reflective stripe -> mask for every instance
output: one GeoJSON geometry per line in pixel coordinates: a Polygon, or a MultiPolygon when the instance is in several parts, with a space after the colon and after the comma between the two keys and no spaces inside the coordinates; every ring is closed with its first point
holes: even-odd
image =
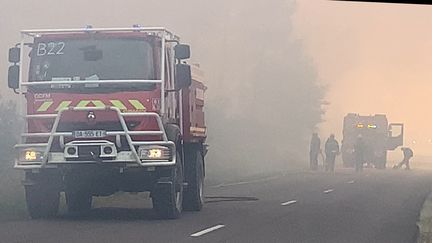
{"type": "Polygon", "coordinates": [[[141,110],[145,111],[146,109],[144,105],[138,100],[129,100],[129,101],[133,106],[136,110],[141,110]]]}
{"type": "Polygon", "coordinates": [[[117,100],[110,100],[110,101],[114,106],[115,107],[121,110],[127,110],[127,107],[121,102],[123,101],[117,100]]]}
{"type": "Polygon", "coordinates": [[[69,107],[72,102],[70,101],[62,101],[59,105],[55,111],[60,111],[62,109],[69,107]]]}
{"type": "Polygon", "coordinates": [[[98,100],[94,100],[90,102],[92,103],[96,106],[94,107],[99,107],[97,108],[102,107],[106,107],[106,106],[102,101],[98,100]]]}
{"type": "MultiPolygon", "coordinates": [[[[81,108],[92,107],[105,107],[107,106],[103,101],[99,100],[81,100],[75,107],[81,108]]],[[[130,104],[134,107],[135,110],[140,111],[146,111],[146,107],[141,103],[141,101],[135,99],[133,100],[128,100],[130,104]]],[[[110,100],[111,104],[115,107],[123,111],[128,110],[128,109],[125,105],[121,100],[110,100]]],[[[37,110],[37,112],[44,112],[48,110],[53,104],[55,102],[51,101],[46,101],[42,103],[42,104],[37,110]]],[[[61,101],[55,111],[59,111],[70,106],[71,106],[72,102],[73,101],[61,101]]]]}
{"type": "Polygon", "coordinates": [[[194,132],[199,133],[204,133],[206,132],[206,128],[194,127],[190,127],[190,132],[192,133],[196,133],[194,132]]]}
{"type": "Polygon", "coordinates": [[[87,105],[91,102],[88,100],[83,100],[79,102],[76,107],[81,108],[87,107],[87,105]]]}
{"type": "Polygon", "coordinates": [[[98,100],[83,100],[79,102],[76,107],[82,108],[85,107],[89,107],[89,104],[93,104],[95,108],[96,107],[100,108],[102,107],[106,107],[106,106],[102,101],[98,100]]]}
{"type": "Polygon", "coordinates": [[[47,101],[43,103],[37,110],[39,112],[44,112],[48,110],[53,103],[53,101],[47,101]]]}

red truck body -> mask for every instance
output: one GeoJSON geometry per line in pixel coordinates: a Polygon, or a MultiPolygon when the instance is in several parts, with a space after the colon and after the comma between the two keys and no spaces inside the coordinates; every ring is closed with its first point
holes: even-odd
{"type": "Polygon", "coordinates": [[[344,166],[351,167],[355,164],[354,146],[358,137],[361,135],[365,145],[365,161],[376,166],[374,167],[382,169],[386,167],[387,157],[387,151],[396,149],[399,146],[403,146],[403,132],[404,126],[400,123],[389,123],[386,115],[379,114],[375,115],[362,115],[351,113],[345,116],[343,126],[342,155],[344,166]]]}
{"type": "Polygon", "coordinates": [[[35,218],[49,216],[58,211],[58,194],[63,190],[66,194],[69,211],[81,211],[91,208],[91,196],[104,196],[120,191],[134,192],[151,191],[154,209],[164,218],[177,218],[183,209],[200,210],[203,204],[204,158],[207,152],[204,110],[204,95],[206,88],[203,82],[204,76],[197,65],[188,65],[184,60],[190,57],[189,46],[180,44],[180,38],[164,28],[147,28],[136,26],[130,28],[47,30],[22,31],[21,45],[10,49],[9,61],[13,64],[9,70],[9,86],[25,98],[26,107],[24,116],[26,121],[25,131],[22,135],[22,141],[16,146],[17,154],[14,168],[26,170],[25,188],[30,215],[35,218]],[[24,53],[26,45],[30,47],[29,54],[30,59],[28,80],[23,79],[24,53]],[[46,199],[52,203],[43,203],[39,196],[48,194],[53,196],[46,199]],[[31,38],[31,44],[27,44],[26,38],[31,38]]]}

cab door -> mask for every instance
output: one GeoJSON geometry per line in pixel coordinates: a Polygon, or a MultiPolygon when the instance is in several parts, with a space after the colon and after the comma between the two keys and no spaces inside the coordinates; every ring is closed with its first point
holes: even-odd
{"type": "Polygon", "coordinates": [[[398,147],[403,145],[404,129],[404,124],[400,123],[391,123],[393,124],[389,124],[389,131],[388,129],[389,135],[388,133],[387,148],[389,150],[394,150],[398,147]]]}

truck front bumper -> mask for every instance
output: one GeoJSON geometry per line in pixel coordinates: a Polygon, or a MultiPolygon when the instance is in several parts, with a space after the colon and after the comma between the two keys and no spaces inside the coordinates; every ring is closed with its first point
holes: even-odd
{"type": "MultiPolygon", "coordinates": [[[[71,108],[61,109],[58,114],[50,116],[46,115],[46,118],[55,118],[53,127],[51,133],[25,133],[21,137],[48,137],[48,143],[23,143],[15,146],[16,152],[15,169],[30,169],[53,168],[64,165],[87,164],[120,164],[123,166],[137,166],[144,167],[167,166],[172,166],[176,164],[176,146],[173,141],[168,141],[160,116],[156,113],[143,112],[141,113],[122,113],[118,108],[112,107],[71,108]],[[125,136],[127,141],[128,151],[118,151],[115,143],[105,140],[74,141],[62,145],[63,152],[52,151],[52,146],[54,138],[58,138],[63,141],[65,137],[73,137],[73,131],[67,132],[57,132],[62,113],[66,111],[86,111],[91,112],[97,110],[102,110],[115,111],[122,127],[122,131],[107,131],[107,136],[125,136]],[[129,131],[124,118],[125,116],[144,117],[152,117],[156,119],[159,127],[159,131],[129,131]],[[151,148],[160,148],[162,152],[167,151],[168,155],[164,154],[157,158],[147,158],[140,153],[140,149],[151,148]],[[160,135],[163,139],[160,141],[134,141],[131,136],[135,136],[146,135],[160,135]],[[104,151],[105,148],[109,148],[108,150],[104,151]]],[[[37,118],[45,119],[44,114],[37,118]]]]}

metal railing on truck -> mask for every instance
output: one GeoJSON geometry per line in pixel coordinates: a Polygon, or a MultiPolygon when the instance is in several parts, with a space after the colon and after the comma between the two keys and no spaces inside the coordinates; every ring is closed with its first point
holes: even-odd
{"type": "MultiPolygon", "coordinates": [[[[103,160],[102,163],[129,163],[133,162],[141,166],[147,167],[154,166],[166,166],[175,165],[176,149],[175,145],[172,141],[168,141],[161,118],[158,114],[153,112],[131,113],[122,113],[119,108],[109,106],[105,107],[75,107],[63,108],[56,114],[27,115],[25,119],[55,119],[50,133],[33,133],[29,132],[21,134],[23,138],[36,137],[48,137],[48,143],[22,143],[15,146],[17,150],[27,148],[44,147],[43,160],[39,163],[32,163],[28,164],[20,162],[20,158],[18,157],[15,164],[15,168],[22,169],[27,169],[48,167],[55,164],[65,164],[69,163],[74,164],[78,163],[65,160],[60,161],[50,160],[51,149],[53,144],[54,138],[59,137],[60,140],[64,140],[65,137],[73,137],[73,131],[67,132],[59,132],[57,131],[62,115],[65,111],[102,111],[109,110],[114,111],[117,113],[119,121],[123,130],[115,131],[106,131],[106,136],[116,136],[116,141],[121,136],[125,136],[133,158],[130,160],[121,159],[111,160],[103,160]],[[154,145],[165,146],[169,148],[172,155],[171,160],[165,161],[151,161],[147,160],[143,161],[138,154],[135,146],[140,146],[143,145],[154,145]],[[124,117],[152,117],[156,119],[159,130],[151,131],[130,131],[128,128],[124,117]],[[162,137],[162,141],[134,141],[131,136],[140,136],[138,135],[145,136],[154,135],[162,137]]],[[[94,163],[97,161],[80,161],[80,163],[94,163]]]]}
{"type": "MultiPolygon", "coordinates": [[[[62,80],[50,81],[50,80],[34,82],[23,82],[24,73],[23,72],[24,48],[26,44],[26,37],[35,38],[45,34],[80,33],[109,33],[132,32],[139,32],[160,37],[161,39],[161,46],[165,46],[166,42],[179,42],[180,38],[165,28],[161,27],[145,27],[136,26],[128,28],[91,28],[69,29],[47,29],[21,30],[21,42],[17,45],[21,48],[19,64],[20,68],[18,93],[22,95],[27,91],[23,87],[28,87],[42,85],[57,85],[80,84],[107,84],[120,82],[134,84],[160,84],[160,97],[164,97],[165,91],[165,62],[166,54],[165,48],[161,48],[160,73],[160,80],[92,80],[74,81],[62,80]]],[[[166,110],[165,105],[165,99],[161,99],[160,114],[154,113],[123,113],[115,107],[109,107],[109,109],[116,110],[123,127],[123,131],[107,131],[107,135],[125,135],[127,139],[136,162],[144,166],[170,165],[175,163],[175,156],[173,156],[174,160],[168,163],[162,162],[140,163],[137,152],[134,145],[163,145],[172,146],[174,150],[172,151],[175,155],[175,145],[167,140],[161,119],[165,114],[166,110]],[[160,132],[154,132],[155,136],[163,132],[164,141],[155,142],[137,141],[132,141],[131,135],[149,135],[154,133],[151,131],[129,131],[127,128],[123,118],[126,116],[152,116],[156,118],[160,128],[160,132]]],[[[21,137],[27,138],[30,137],[49,137],[48,143],[42,143],[26,144],[22,142],[16,146],[17,148],[38,147],[47,147],[44,153],[44,161],[39,165],[26,165],[25,168],[38,168],[42,166],[48,166],[48,154],[54,137],[64,137],[71,136],[72,132],[55,132],[62,112],[71,108],[67,108],[56,114],[32,115],[24,115],[25,119],[25,123],[24,127],[27,127],[27,119],[55,119],[55,125],[50,133],[36,133],[24,132],[21,137]]],[[[24,102],[19,102],[19,109],[22,114],[26,114],[26,110],[22,104],[24,102]]],[[[72,108],[75,110],[98,110],[107,108],[72,108]]],[[[22,166],[16,163],[15,168],[21,168],[22,166]]]]}

